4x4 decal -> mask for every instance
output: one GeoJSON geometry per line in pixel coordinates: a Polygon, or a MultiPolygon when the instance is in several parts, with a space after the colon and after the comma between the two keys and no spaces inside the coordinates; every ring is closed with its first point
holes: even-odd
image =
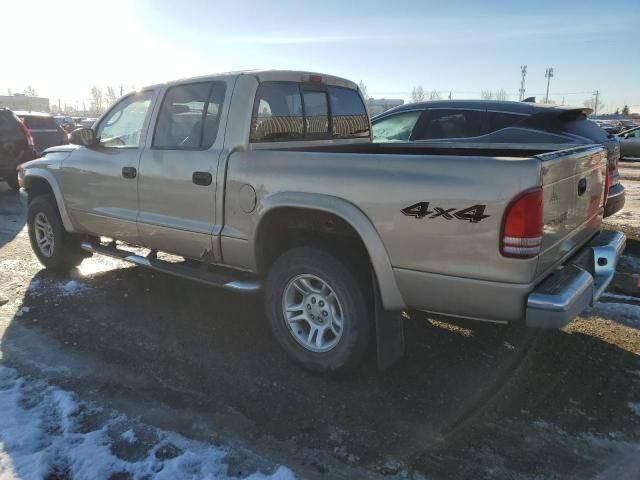
{"type": "Polygon", "coordinates": [[[477,223],[486,218],[490,217],[490,215],[484,215],[486,205],[477,204],[469,207],[458,210],[454,208],[448,208],[434,207],[433,210],[429,210],[430,202],[419,202],[401,210],[404,215],[411,216],[417,219],[427,218],[432,219],[439,217],[449,220],[457,219],[471,222],[472,223],[477,223]]]}

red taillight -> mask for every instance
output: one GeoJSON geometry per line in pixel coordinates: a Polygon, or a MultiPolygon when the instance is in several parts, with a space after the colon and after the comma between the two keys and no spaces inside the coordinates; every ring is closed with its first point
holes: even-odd
{"type": "Polygon", "coordinates": [[[604,185],[603,206],[607,205],[608,195],[609,189],[611,185],[612,175],[611,171],[607,165],[606,174],[606,176],[604,185]]]}
{"type": "Polygon", "coordinates": [[[19,124],[25,135],[28,145],[33,147],[34,146],[34,142],[32,134],[23,122],[19,122],[19,124]]]}
{"type": "Polygon", "coordinates": [[[322,80],[322,76],[318,75],[309,75],[308,78],[309,83],[322,83],[323,79],[322,80]]]}
{"type": "Polygon", "coordinates": [[[543,231],[543,194],[542,189],[538,187],[521,193],[511,202],[506,211],[503,220],[500,251],[503,256],[521,258],[531,258],[536,256],[541,252],[543,231]]]}

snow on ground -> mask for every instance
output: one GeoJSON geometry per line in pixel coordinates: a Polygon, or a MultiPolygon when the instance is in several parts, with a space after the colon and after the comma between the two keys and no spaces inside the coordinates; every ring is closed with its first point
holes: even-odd
{"type": "MultiPolygon", "coordinates": [[[[588,312],[611,319],[628,326],[636,328],[640,328],[640,305],[625,303],[619,303],[599,302],[588,312]]],[[[611,295],[608,295],[604,298],[616,298],[611,295]]],[[[640,301],[640,298],[634,297],[629,297],[635,299],[640,301]]]]}
{"type": "Polygon", "coordinates": [[[250,467],[244,472],[230,472],[226,459],[230,449],[188,439],[175,433],[164,431],[141,423],[115,411],[106,410],[90,403],[79,401],[73,394],[39,380],[19,376],[15,370],[0,365],[0,410],[2,418],[0,425],[0,480],[58,478],[88,479],[95,480],[114,478],[147,479],[217,479],[236,478],[290,480],[296,478],[288,468],[280,467],[269,473],[262,473],[250,467]]]}

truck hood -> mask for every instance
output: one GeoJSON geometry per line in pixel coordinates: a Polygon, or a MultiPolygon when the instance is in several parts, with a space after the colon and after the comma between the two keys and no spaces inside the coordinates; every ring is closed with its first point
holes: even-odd
{"type": "Polygon", "coordinates": [[[42,153],[42,155],[45,155],[49,153],[60,152],[66,152],[70,153],[76,150],[81,147],[79,145],[71,144],[65,144],[67,145],[62,145],[46,148],[42,153]]]}

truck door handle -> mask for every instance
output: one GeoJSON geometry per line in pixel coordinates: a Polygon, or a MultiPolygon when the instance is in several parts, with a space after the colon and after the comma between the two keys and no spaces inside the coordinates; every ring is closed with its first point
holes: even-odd
{"type": "Polygon", "coordinates": [[[586,191],[587,187],[587,182],[586,178],[582,178],[578,183],[578,196],[582,196],[586,191]]]}
{"type": "Polygon", "coordinates": [[[135,167],[123,167],[122,170],[122,176],[125,178],[132,179],[136,178],[137,174],[137,171],[135,167]]]}
{"type": "Polygon", "coordinates": [[[192,180],[194,184],[198,185],[205,186],[211,185],[212,181],[212,177],[211,173],[207,172],[199,172],[197,171],[192,173],[192,180]]]}

